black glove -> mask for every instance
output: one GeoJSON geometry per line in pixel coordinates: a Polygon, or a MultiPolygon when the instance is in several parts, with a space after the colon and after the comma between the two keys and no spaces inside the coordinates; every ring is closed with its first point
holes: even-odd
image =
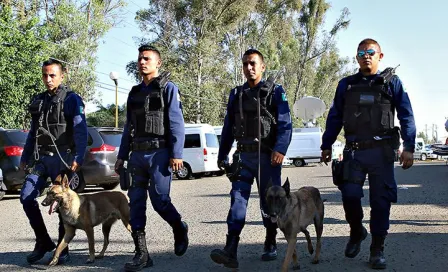
{"type": "Polygon", "coordinates": [[[225,170],[226,162],[225,160],[219,160],[218,158],[217,164],[219,169],[221,170],[225,170]]]}

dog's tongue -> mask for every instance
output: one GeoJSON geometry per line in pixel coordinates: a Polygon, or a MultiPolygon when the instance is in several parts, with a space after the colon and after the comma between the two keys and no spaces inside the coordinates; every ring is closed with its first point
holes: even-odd
{"type": "Polygon", "coordinates": [[[57,203],[57,201],[54,201],[50,206],[49,210],[48,212],[50,216],[55,210],[57,203]]]}
{"type": "Polygon", "coordinates": [[[273,223],[277,223],[277,217],[275,216],[276,217],[272,216],[269,218],[271,218],[271,222],[273,223]]]}

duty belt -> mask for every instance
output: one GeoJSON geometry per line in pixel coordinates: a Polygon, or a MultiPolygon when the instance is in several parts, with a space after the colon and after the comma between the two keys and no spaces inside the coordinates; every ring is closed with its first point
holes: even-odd
{"type": "Polygon", "coordinates": [[[357,142],[351,142],[347,143],[347,147],[352,150],[360,150],[369,149],[373,148],[380,147],[390,144],[390,143],[389,139],[385,139],[381,140],[369,140],[357,142]]]}
{"type": "Polygon", "coordinates": [[[65,152],[69,153],[71,151],[70,147],[66,145],[60,146],[48,145],[50,146],[39,146],[38,148],[38,152],[41,154],[47,155],[51,155],[51,153],[56,154],[58,150],[60,152],[65,152]]]}
{"type": "MultiPolygon", "coordinates": [[[[241,152],[258,152],[258,144],[256,143],[254,144],[237,144],[237,150],[241,152]]],[[[262,144],[261,147],[261,152],[268,153],[272,151],[269,148],[262,144]]]]}
{"type": "Polygon", "coordinates": [[[131,146],[131,149],[134,151],[145,151],[162,148],[165,148],[166,144],[165,145],[165,140],[154,139],[154,140],[145,141],[141,142],[133,142],[131,146]]]}

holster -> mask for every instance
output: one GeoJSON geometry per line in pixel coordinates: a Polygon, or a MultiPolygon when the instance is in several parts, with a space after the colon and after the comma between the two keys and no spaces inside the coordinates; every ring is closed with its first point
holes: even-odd
{"type": "Polygon", "coordinates": [[[339,186],[343,184],[344,182],[344,164],[346,164],[345,162],[341,161],[333,160],[332,163],[332,171],[333,183],[335,186],[339,186]]]}
{"type": "Polygon", "coordinates": [[[120,186],[121,190],[126,191],[130,188],[130,183],[131,177],[130,179],[130,174],[127,169],[128,168],[122,167],[118,169],[119,174],[120,178],[120,186]]]}
{"type": "Polygon", "coordinates": [[[400,140],[401,135],[400,134],[400,128],[398,127],[394,127],[392,130],[390,144],[392,148],[393,149],[395,150],[399,149],[400,145],[401,145],[400,140]]]}
{"type": "Polygon", "coordinates": [[[235,152],[233,155],[233,160],[232,164],[230,164],[226,163],[224,166],[225,171],[227,176],[231,182],[236,181],[239,179],[240,173],[243,167],[242,162],[240,158],[240,154],[239,152],[235,152]]]}

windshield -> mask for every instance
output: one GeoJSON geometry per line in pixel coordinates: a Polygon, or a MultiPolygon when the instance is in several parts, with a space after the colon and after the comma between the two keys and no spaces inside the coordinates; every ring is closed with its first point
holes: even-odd
{"type": "Polygon", "coordinates": [[[112,146],[119,147],[121,143],[122,133],[121,131],[100,131],[99,133],[103,139],[105,144],[111,145],[112,146]]]}
{"type": "Polygon", "coordinates": [[[28,133],[27,131],[8,131],[7,133],[6,131],[7,138],[11,141],[13,145],[25,145],[26,140],[28,133]]]}

